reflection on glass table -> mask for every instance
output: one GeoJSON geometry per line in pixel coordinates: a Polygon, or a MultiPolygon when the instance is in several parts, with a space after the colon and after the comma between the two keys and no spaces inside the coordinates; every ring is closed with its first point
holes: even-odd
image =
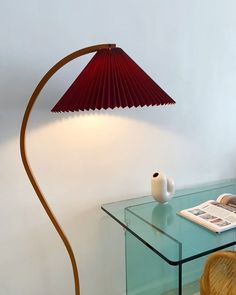
{"type": "Polygon", "coordinates": [[[177,214],[180,210],[192,207],[210,199],[216,199],[221,193],[229,193],[236,194],[236,179],[222,181],[187,189],[178,190],[172,200],[169,204],[159,204],[150,196],[126,200],[104,205],[101,208],[125,229],[126,269],[126,287],[127,295],[189,295],[198,294],[199,286],[198,281],[201,274],[205,260],[210,253],[224,249],[232,249],[236,243],[235,234],[235,230],[231,230],[218,234],[210,231],[192,222],[181,217],[177,214]]]}

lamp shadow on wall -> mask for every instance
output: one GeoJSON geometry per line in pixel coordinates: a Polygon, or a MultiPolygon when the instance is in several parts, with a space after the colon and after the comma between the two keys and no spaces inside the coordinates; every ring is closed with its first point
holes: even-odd
{"type": "MultiPolygon", "coordinates": [[[[143,122],[160,128],[172,130],[175,132],[181,131],[176,128],[174,113],[175,111],[173,106],[162,106],[151,108],[153,107],[134,108],[116,109],[88,111],[73,113],[50,113],[50,105],[47,110],[46,108],[37,108],[37,104],[31,115],[27,132],[43,127],[46,127],[46,125],[55,123],[58,121],[62,122],[68,119],[84,118],[85,117],[92,118],[96,118],[102,117],[106,118],[111,117],[117,117],[132,120],[138,122],[143,122]]],[[[8,111],[4,111],[4,114],[1,114],[0,123],[2,126],[1,131],[0,144],[8,141],[14,138],[19,136],[20,132],[20,123],[23,117],[23,112],[22,108],[18,109],[11,109],[8,111]]]]}
{"type": "Polygon", "coordinates": [[[32,114],[32,118],[30,118],[29,127],[30,130],[36,130],[37,128],[58,122],[62,123],[64,121],[73,119],[74,120],[87,118],[93,120],[104,118],[108,121],[110,117],[111,118],[123,119],[133,121],[133,123],[143,123],[155,126],[161,129],[171,131],[178,133],[182,131],[178,127],[175,121],[179,119],[175,117],[175,110],[173,106],[141,107],[143,108],[121,108],[102,110],[86,111],[82,112],[82,111],[71,113],[51,113],[49,105],[47,110],[42,108],[34,110],[32,114]]]}

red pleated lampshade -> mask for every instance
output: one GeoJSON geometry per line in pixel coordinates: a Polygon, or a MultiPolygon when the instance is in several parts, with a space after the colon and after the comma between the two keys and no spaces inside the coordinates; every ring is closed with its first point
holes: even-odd
{"type": "Polygon", "coordinates": [[[133,107],[154,105],[173,104],[176,102],[150,78],[121,48],[114,48],[98,50],[91,60],[62,97],[54,107],[53,106],[52,112],[66,112],[71,111],[103,109],[119,107],[133,107]]]}

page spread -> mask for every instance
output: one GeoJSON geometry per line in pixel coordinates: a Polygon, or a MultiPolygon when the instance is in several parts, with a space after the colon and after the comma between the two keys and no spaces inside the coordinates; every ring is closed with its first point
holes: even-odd
{"type": "MultiPolygon", "coordinates": [[[[223,199],[221,195],[217,200],[219,199],[221,202],[216,201],[212,200],[207,201],[197,206],[180,211],[179,214],[184,217],[209,229],[215,232],[220,232],[236,227],[236,206],[233,204],[225,204],[221,203],[223,199]]],[[[236,196],[235,197],[236,200],[236,196]]]]}

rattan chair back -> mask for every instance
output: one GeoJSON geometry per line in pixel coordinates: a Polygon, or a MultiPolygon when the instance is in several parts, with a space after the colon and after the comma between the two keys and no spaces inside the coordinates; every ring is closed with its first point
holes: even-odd
{"type": "Polygon", "coordinates": [[[236,295],[236,252],[216,252],[208,257],[207,261],[205,265],[204,272],[201,278],[200,283],[200,295],[236,295]]]}

